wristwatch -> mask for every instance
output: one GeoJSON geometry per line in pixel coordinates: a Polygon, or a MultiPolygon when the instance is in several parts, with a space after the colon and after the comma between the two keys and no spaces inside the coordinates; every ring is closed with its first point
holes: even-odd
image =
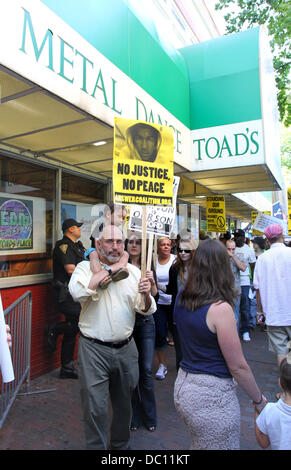
{"type": "Polygon", "coordinates": [[[109,266],[105,265],[104,268],[105,269],[107,270],[109,275],[112,275],[112,271],[109,266]]]}
{"type": "Polygon", "coordinates": [[[84,259],[89,261],[89,255],[92,251],[96,251],[95,248],[89,248],[85,251],[84,255],[84,259]]]}

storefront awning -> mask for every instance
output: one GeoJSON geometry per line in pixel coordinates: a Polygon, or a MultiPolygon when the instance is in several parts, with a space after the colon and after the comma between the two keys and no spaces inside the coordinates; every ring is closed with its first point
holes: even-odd
{"type": "MultiPolygon", "coordinates": [[[[0,79],[2,95],[0,109],[1,128],[0,133],[0,146],[6,150],[11,150],[21,155],[33,156],[36,160],[49,162],[63,168],[80,171],[100,179],[112,179],[113,131],[112,127],[61,99],[4,67],[0,65],[0,79]]],[[[176,165],[177,171],[186,170],[182,166],[176,165]]]]}
{"type": "MultiPolygon", "coordinates": [[[[178,198],[179,202],[184,203],[195,204],[205,209],[206,207],[206,196],[215,194],[219,194],[217,191],[212,191],[208,188],[198,183],[193,181],[187,177],[183,176],[180,172],[180,182],[178,194],[178,198]]],[[[226,194],[225,191],[221,191],[220,194],[224,194],[225,200],[225,205],[226,213],[227,217],[232,217],[232,218],[246,221],[247,220],[251,220],[251,212],[257,209],[255,205],[253,206],[232,194],[226,194]]]]}
{"type": "Polygon", "coordinates": [[[111,176],[112,161],[113,131],[111,127],[60,99],[45,90],[0,66],[1,99],[0,112],[1,125],[0,134],[0,144],[3,149],[9,149],[21,154],[32,154],[35,159],[46,160],[61,166],[85,171],[103,177],[111,176]],[[102,146],[93,145],[104,141],[102,146]]]}

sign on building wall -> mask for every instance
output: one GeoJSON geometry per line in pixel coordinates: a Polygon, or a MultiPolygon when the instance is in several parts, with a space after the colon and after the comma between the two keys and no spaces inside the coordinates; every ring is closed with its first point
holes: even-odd
{"type": "Polygon", "coordinates": [[[206,208],[207,230],[209,232],[222,232],[222,233],[226,232],[226,226],[225,203],[225,199],[223,195],[214,195],[212,196],[207,196],[206,201],[206,208]]]}
{"type": "Polygon", "coordinates": [[[164,126],[152,124],[143,121],[129,120],[115,117],[114,134],[113,167],[113,195],[115,204],[134,204],[146,206],[151,205],[155,205],[164,206],[173,205],[173,167],[174,147],[173,132],[171,128],[164,126]]]}
{"type": "Polygon", "coordinates": [[[258,174],[264,176],[267,169],[276,182],[277,188],[281,188],[283,183],[280,154],[279,137],[279,121],[274,74],[267,30],[263,27],[258,27],[191,46],[181,50],[189,69],[190,78],[191,136],[193,171],[215,171],[225,169],[256,166],[258,174]]]}

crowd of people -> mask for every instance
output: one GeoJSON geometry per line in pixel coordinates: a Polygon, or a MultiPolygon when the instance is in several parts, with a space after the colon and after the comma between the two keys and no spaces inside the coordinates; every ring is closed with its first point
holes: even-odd
{"type": "Polygon", "coordinates": [[[192,449],[240,449],[240,410],[236,389],[238,384],[253,402],[256,422],[255,431],[258,443],[263,447],[291,450],[291,352],[291,314],[288,302],[288,286],[291,276],[291,249],[285,245],[281,225],[273,224],[266,228],[264,237],[254,237],[251,248],[241,228],[232,235],[228,232],[213,240],[201,232],[197,241],[187,229],[179,234],[175,243],[167,237],[159,237],[150,270],[142,267],[142,244],[141,233],[128,231],[125,240],[123,228],[124,209],[112,204],[107,218],[101,229],[91,231],[91,247],[87,250],[77,241],[81,225],[72,218],[63,222],[64,237],[56,246],[54,252],[54,288],[60,311],[64,313],[66,321],[48,326],[48,345],[55,351],[58,335],[63,331],[60,378],[79,378],[87,449],[130,449],[130,434],[143,425],[152,433],[157,429],[158,420],[154,386],[154,380],[165,380],[167,373],[167,348],[170,343],[175,347],[177,376],[173,392],[175,406],[190,431],[192,449]],[[270,347],[277,354],[281,390],[277,403],[268,403],[257,383],[243,353],[241,341],[251,342],[251,330],[258,324],[267,329],[270,347]],[[78,352],[78,371],[73,368],[72,348],[78,331],[79,335],[78,352]],[[112,419],[108,442],[108,402],[110,398],[112,407],[112,419]],[[70,305],[75,307],[73,315],[70,305]]]}

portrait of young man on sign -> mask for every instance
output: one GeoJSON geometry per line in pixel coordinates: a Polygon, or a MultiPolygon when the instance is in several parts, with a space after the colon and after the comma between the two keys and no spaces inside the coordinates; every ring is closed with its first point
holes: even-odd
{"type": "Polygon", "coordinates": [[[161,135],[159,131],[155,128],[147,124],[142,123],[138,123],[128,128],[127,133],[127,146],[130,151],[130,158],[139,159],[149,162],[155,162],[156,160],[161,143],[161,135]]]}
{"type": "Polygon", "coordinates": [[[172,129],[168,127],[160,125],[148,123],[143,121],[128,120],[119,118],[116,118],[115,123],[115,133],[114,138],[115,156],[121,159],[128,160],[135,160],[160,164],[171,164],[173,161],[173,142],[172,129]]]}

